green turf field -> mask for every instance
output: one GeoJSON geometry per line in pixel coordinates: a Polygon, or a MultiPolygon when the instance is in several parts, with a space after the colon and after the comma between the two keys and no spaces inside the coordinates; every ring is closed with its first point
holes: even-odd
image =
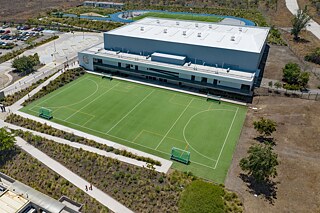
{"type": "Polygon", "coordinates": [[[225,103],[220,103],[213,101],[207,101],[203,98],[123,81],[103,79],[101,77],[89,74],[85,74],[84,76],[38,100],[25,107],[21,111],[37,116],[41,106],[53,110],[53,117],[52,121],[67,126],[101,137],[168,159],[170,155],[171,148],[175,147],[190,151],[191,155],[191,162],[188,166],[174,161],[173,167],[180,170],[193,172],[197,176],[223,183],[232,159],[232,155],[244,121],[247,107],[225,103]]]}
{"type": "Polygon", "coordinates": [[[133,20],[139,20],[146,17],[165,18],[171,19],[190,20],[196,21],[213,22],[218,22],[222,20],[223,18],[218,17],[214,16],[203,16],[187,14],[178,14],[170,13],[152,12],[148,12],[146,13],[141,15],[133,18],[133,20]]]}

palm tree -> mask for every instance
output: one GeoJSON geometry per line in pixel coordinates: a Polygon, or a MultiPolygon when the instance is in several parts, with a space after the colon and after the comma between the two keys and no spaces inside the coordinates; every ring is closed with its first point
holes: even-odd
{"type": "Polygon", "coordinates": [[[297,13],[292,20],[292,24],[293,26],[291,30],[291,34],[294,35],[294,40],[299,40],[299,35],[302,29],[304,29],[308,24],[311,18],[307,13],[308,12],[307,7],[306,5],[305,7],[302,11],[302,9],[298,9],[297,13]]]}

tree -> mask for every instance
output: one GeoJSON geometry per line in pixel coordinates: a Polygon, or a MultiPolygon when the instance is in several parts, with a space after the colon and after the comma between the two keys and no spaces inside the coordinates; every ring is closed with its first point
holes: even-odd
{"type": "Polygon", "coordinates": [[[310,74],[311,73],[306,72],[302,72],[299,77],[299,85],[305,88],[307,85],[309,80],[310,74]]]}
{"type": "Polygon", "coordinates": [[[272,176],[273,178],[277,176],[277,172],[276,167],[279,163],[278,164],[277,154],[273,153],[271,146],[267,145],[263,145],[259,144],[260,145],[254,145],[249,148],[248,152],[248,156],[242,159],[241,158],[240,165],[241,169],[246,172],[251,176],[254,177],[255,180],[259,182],[267,182],[272,176]]]}
{"type": "Polygon", "coordinates": [[[283,80],[288,83],[291,84],[298,84],[298,80],[301,72],[301,70],[298,64],[296,63],[287,63],[283,69],[283,80]]]}
{"type": "Polygon", "coordinates": [[[294,40],[299,40],[299,35],[301,31],[301,30],[305,28],[309,22],[311,18],[308,14],[307,6],[304,6],[306,7],[302,10],[303,9],[298,9],[297,13],[292,20],[292,24],[291,35],[294,35],[294,40]]]}
{"type": "Polygon", "coordinates": [[[310,73],[306,72],[302,72],[300,67],[298,64],[294,63],[287,63],[283,69],[283,80],[289,84],[289,87],[285,87],[288,89],[298,89],[302,87],[306,87],[308,83],[310,75],[310,73]]]}
{"type": "Polygon", "coordinates": [[[37,53],[33,54],[35,55],[25,56],[19,57],[14,59],[12,63],[12,67],[16,69],[19,72],[25,73],[26,74],[31,72],[36,65],[40,64],[40,62],[39,57],[37,53]]]}
{"type": "Polygon", "coordinates": [[[254,124],[254,129],[258,131],[259,133],[264,135],[264,137],[269,136],[275,131],[276,131],[276,126],[277,126],[276,122],[273,121],[269,119],[266,119],[262,117],[259,121],[254,121],[253,126],[254,124]]]}
{"type": "Polygon", "coordinates": [[[15,140],[16,142],[14,135],[6,130],[7,129],[1,128],[0,129],[0,159],[2,155],[3,157],[3,153],[4,153],[13,149],[14,148],[15,140]]]}

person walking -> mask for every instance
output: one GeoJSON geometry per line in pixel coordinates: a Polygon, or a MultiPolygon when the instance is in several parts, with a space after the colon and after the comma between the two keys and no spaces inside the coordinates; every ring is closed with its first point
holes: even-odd
{"type": "Polygon", "coordinates": [[[92,190],[92,184],[90,182],[89,190],[92,190]]]}
{"type": "Polygon", "coordinates": [[[88,187],[89,186],[85,185],[85,190],[88,191],[88,187]]]}

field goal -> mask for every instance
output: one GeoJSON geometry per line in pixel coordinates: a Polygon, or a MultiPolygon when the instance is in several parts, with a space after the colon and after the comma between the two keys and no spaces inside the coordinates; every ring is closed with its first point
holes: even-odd
{"type": "Polygon", "coordinates": [[[102,76],[102,79],[109,79],[111,81],[113,79],[112,75],[106,74],[102,76]]]}
{"type": "Polygon", "coordinates": [[[39,111],[39,117],[46,118],[44,119],[49,119],[49,120],[53,118],[52,114],[52,110],[42,107],[41,107],[39,111]]]}
{"type": "Polygon", "coordinates": [[[207,93],[207,101],[212,100],[217,101],[220,105],[221,101],[221,96],[211,95],[213,94],[207,93]]]}
{"type": "Polygon", "coordinates": [[[188,151],[183,150],[175,147],[173,147],[171,151],[171,159],[174,160],[187,164],[189,164],[190,160],[190,152],[188,151]]]}

